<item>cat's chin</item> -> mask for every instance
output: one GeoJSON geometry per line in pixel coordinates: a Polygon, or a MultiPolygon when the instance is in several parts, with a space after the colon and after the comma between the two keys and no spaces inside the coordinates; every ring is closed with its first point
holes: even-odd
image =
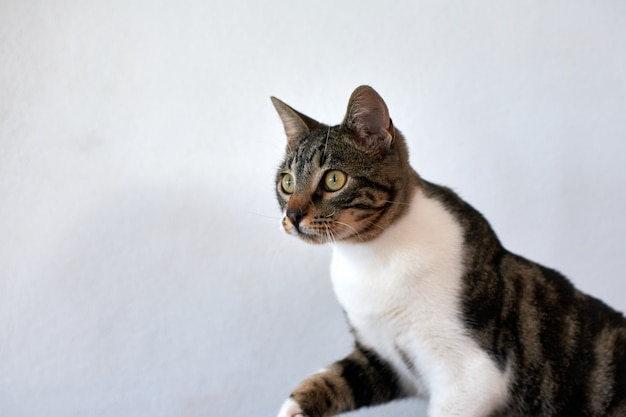
{"type": "Polygon", "coordinates": [[[353,235],[346,236],[336,233],[327,233],[321,234],[317,232],[303,227],[297,228],[293,227],[290,223],[286,222],[283,226],[284,231],[289,235],[298,238],[306,243],[319,245],[323,244],[340,242],[345,243],[364,243],[377,237],[380,233],[370,233],[366,235],[356,233],[353,235]]]}
{"type": "Polygon", "coordinates": [[[292,226],[288,225],[287,227],[284,227],[284,231],[291,236],[296,237],[305,242],[311,244],[322,244],[334,242],[335,241],[328,236],[319,234],[314,231],[302,228],[298,229],[292,226]]]}
{"type": "Polygon", "coordinates": [[[314,244],[322,244],[332,242],[327,236],[323,236],[318,234],[314,232],[306,231],[298,231],[294,229],[290,234],[297,237],[307,243],[314,244]]]}

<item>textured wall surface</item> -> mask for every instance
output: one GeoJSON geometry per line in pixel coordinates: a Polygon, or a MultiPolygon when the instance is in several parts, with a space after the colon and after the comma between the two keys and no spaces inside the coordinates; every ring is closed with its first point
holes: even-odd
{"type": "MultiPolygon", "coordinates": [[[[323,122],[339,123],[353,87],[371,83],[387,101],[395,124],[408,138],[413,165],[427,179],[451,186],[489,218],[507,248],[566,273],[580,288],[626,310],[626,193],[626,3],[618,1],[394,1],[299,2],[279,1],[4,1],[0,1],[0,415],[4,417],[119,417],[274,416],[288,391],[303,377],[350,351],[351,339],[328,279],[329,247],[311,247],[281,233],[272,179],[284,147],[283,129],[268,99],[272,94],[323,122]]],[[[358,416],[420,416],[425,404],[408,401],[352,414],[358,416]]]]}

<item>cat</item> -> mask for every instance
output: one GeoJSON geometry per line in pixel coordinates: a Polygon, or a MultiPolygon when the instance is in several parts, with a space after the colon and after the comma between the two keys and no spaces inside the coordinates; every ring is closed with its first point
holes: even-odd
{"type": "Polygon", "coordinates": [[[410,165],[406,141],[393,124],[386,104],[377,92],[369,86],[359,86],[351,95],[343,123],[335,126],[324,125],[272,97],[272,101],[282,121],[287,138],[286,155],[276,175],[276,195],[283,213],[282,226],[286,232],[307,242],[332,244],[331,280],[356,342],[352,353],[305,379],[288,397],[279,412],[279,417],[325,417],[410,396],[428,399],[428,417],[527,417],[626,417],[626,318],[600,301],[579,291],[562,274],[507,251],[482,215],[451,190],[422,179],[410,165]]]}

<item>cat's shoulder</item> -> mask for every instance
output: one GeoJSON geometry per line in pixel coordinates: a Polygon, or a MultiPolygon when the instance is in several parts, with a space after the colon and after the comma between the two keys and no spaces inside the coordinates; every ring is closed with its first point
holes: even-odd
{"type": "Polygon", "coordinates": [[[441,187],[437,189],[433,187],[415,187],[411,198],[407,204],[408,208],[404,211],[403,215],[386,228],[377,238],[367,242],[345,243],[339,243],[335,245],[335,253],[348,259],[354,259],[360,262],[366,260],[375,261],[379,260],[387,261],[395,255],[402,257],[409,253],[415,252],[425,254],[445,248],[447,253],[452,249],[461,247],[463,243],[463,228],[454,212],[454,207],[463,202],[452,191],[441,187]]]}

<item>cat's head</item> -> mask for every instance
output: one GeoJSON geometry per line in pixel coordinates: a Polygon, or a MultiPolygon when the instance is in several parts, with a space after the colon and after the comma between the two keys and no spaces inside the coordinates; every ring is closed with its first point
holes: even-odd
{"type": "Polygon", "coordinates": [[[399,132],[394,128],[385,102],[371,87],[361,86],[354,91],[350,98],[345,118],[341,124],[331,127],[318,122],[300,113],[274,97],[272,101],[283,123],[287,138],[286,155],[276,175],[276,195],[283,212],[282,225],[286,232],[311,243],[320,243],[340,241],[364,242],[377,237],[399,216],[406,210],[412,188],[410,184],[415,182],[417,176],[408,163],[408,154],[404,140],[399,132]]]}

